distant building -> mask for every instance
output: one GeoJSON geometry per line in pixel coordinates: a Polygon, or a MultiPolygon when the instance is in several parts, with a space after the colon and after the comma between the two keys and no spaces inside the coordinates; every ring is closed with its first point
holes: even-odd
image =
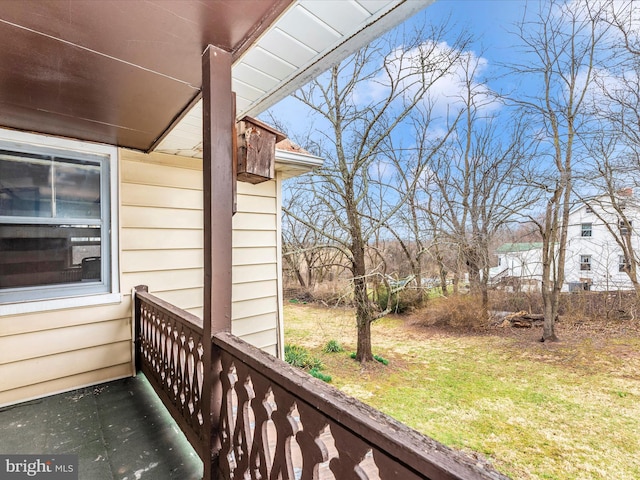
{"type": "Polygon", "coordinates": [[[640,220],[640,209],[631,189],[625,189],[618,192],[616,203],[626,218],[626,223],[607,195],[602,195],[574,209],[570,214],[565,272],[565,285],[562,290],[576,291],[580,289],[597,291],[620,290],[629,290],[633,288],[626,270],[630,264],[618,242],[621,239],[630,242],[635,252],[640,253],[640,238],[637,231],[640,220]]]}
{"type": "MultiPolygon", "coordinates": [[[[640,240],[637,229],[640,224],[640,206],[631,189],[625,189],[618,192],[616,202],[624,217],[616,209],[607,194],[600,196],[578,206],[570,212],[565,267],[565,282],[561,291],[590,290],[594,291],[631,290],[633,286],[626,271],[630,264],[618,242],[620,239],[629,242],[635,252],[640,253],[640,240]]],[[[542,242],[537,242],[504,244],[497,249],[498,265],[490,270],[490,282],[493,286],[517,290],[540,290],[542,275],[542,242]]]]}
{"type": "Polygon", "coordinates": [[[513,291],[526,290],[524,291],[540,290],[542,274],[542,242],[528,242],[524,243],[505,243],[496,250],[498,257],[498,266],[490,269],[490,284],[502,288],[513,291]]]}

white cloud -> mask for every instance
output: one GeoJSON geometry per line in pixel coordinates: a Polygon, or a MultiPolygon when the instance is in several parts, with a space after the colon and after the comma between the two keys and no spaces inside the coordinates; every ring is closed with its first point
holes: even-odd
{"type": "Polygon", "coordinates": [[[394,81],[406,100],[419,93],[423,85],[428,87],[423,103],[423,107],[432,106],[434,115],[442,117],[456,112],[466,104],[469,90],[472,92],[474,105],[480,110],[491,111],[500,107],[500,103],[496,101],[491,90],[480,80],[489,68],[489,61],[471,51],[460,52],[454,49],[445,42],[426,42],[416,48],[406,51],[401,48],[395,50],[386,58],[386,71],[381,67],[380,72],[375,78],[359,88],[352,97],[353,102],[359,104],[381,101],[388,96],[394,81]]]}

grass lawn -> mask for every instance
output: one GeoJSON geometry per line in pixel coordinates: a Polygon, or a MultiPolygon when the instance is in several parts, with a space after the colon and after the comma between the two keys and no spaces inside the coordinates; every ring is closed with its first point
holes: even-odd
{"type": "Polygon", "coordinates": [[[628,329],[620,324],[604,333],[582,326],[559,326],[560,343],[539,343],[540,329],[521,330],[496,328],[480,334],[460,333],[432,327],[417,327],[400,317],[382,319],[373,325],[373,352],[389,360],[388,367],[376,362],[363,368],[348,356],[356,346],[354,315],[352,311],[289,303],[285,308],[285,342],[306,347],[326,365],[323,372],[332,376],[334,386],[447,445],[462,450],[480,452],[490,459],[496,468],[515,479],[640,479],[640,336],[637,329],[628,329]],[[332,339],[340,342],[345,349],[343,353],[323,353],[322,347],[332,339]]]}

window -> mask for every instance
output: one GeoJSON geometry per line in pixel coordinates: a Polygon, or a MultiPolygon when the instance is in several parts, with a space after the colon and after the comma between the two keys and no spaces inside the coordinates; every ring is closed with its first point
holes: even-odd
{"type": "Polygon", "coordinates": [[[625,256],[619,256],[619,272],[629,272],[630,270],[630,264],[628,260],[625,256]]]}
{"type": "Polygon", "coordinates": [[[592,223],[582,223],[581,226],[581,236],[584,237],[591,237],[592,235],[592,223]]]}
{"type": "Polygon", "coordinates": [[[580,258],[580,270],[583,271],[591,271],[591,256],[589,255],[581,255],[580,258]]]}
{"type": "Polygon", "coordinates": [[[106,293],[111,292],[114,274],[112,266],[111,212],[113,183],[110,174],[116,158],[113,147],[91,146],[80,142],[21,134],[21,136],[39,140],[38,144],[13,143],[0,141],[0,304],[106,293]]]}
{"type": "Polygon", "coordinates": [[[586,213],[593,213],[593,209],[590,205],[586,205],[586,213]]]}
{"type": "Polygon", "coordinates": [[[623,235],[630,235],[631,233],[632,222],[628,220],[621,219],[620,221],[619,219],[619,226],[620,234],[623,235]]]}

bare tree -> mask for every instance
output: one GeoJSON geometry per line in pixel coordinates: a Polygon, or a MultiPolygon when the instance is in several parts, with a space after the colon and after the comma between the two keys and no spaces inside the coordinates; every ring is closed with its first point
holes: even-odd
{"type": "MultiPolygon", "coordinates": [[[[392,143],[391,139],[413,109],[420,107],[423,97],[433,83],[445,75],[458,59],[464,42],[461,38],[450,47],[441,41],[446,29],[440,26],[428,30],[423,30],[410,35],[402,33],[400,37],[387,36],[364,48],[298,92],[294,96],[309,108],[312,115],[320,119],[317,135],[323,138],[317,142],[324,147],[321,154],[326,160],[325,165],[306,186],[314,196],[314,202],[330,212],[336,227],[335,233],[322,232],[327,239],[340,247],[348,258],[353,285],[353,298],[355,303],[358,340],[356,359],[361,362],[372,361],[371,324],[381,313],[376,312],[370,299],[367,284],[368,277],[366,251],[373,236],[400,208],[404,201],[404,196],[385,195],[385,151],[392,143]]],[[[312,220],[301,215],[298,219],[321,232],[312,220]]],[[[434,150],[443,142],[443,137],[434,142],[434,150]]]]}
{"type": "Polygon", "coordinates": [[[522,62],[510,65],[512,72],[526,78],[532,93],[520,92],[514,100],[533,127],[532,134],[539,144],[541,170],[535,178],[530,178],[531,183],[538,186],[545,202],[543,219],[537,222],[542,238],[542,293],[544,308],[544,321],[542,341],[558,341],[555,331],[555,324],[558,313],[560,292],[564,283],[568,220],[570,212],[575,163],[579,159],[578,136],[587,130],[589,121],[588,94],[594,83],[598,46],[603,34],[597,20],[599,12],[593,12],[593,5],[584,0],[567,3],[551,0],[541,5],[534,20],[525,19],[517,27],[516,35],[524,49],[522,62]]]}
{"type": "Polygon", "coordinates": [[[501,106],[498,101],[476,77],[481,59],[468,53],[461,63],[459,83],[461,88],[460,98],[454,98],[452,108],[458,109],[459,116],[454,125],[456,134],[450,137],[448,144],[435,155],[423,160],[429,167],[421,186],[426,195],[432,197],[432,202],[421,203],[420,209],[428,205],[437,205],[437,209],[428,212],[434,228],[439,228],[438,237],[457,247],[460,261],[468,273],[471,292],[481,297],[482,314],[485,319],[488,315],[488,286],[490,262],[490,248],[494,235],[512,218],[514,213],[526,207],[530,203],[529,186],[512,182],[520,166],[526,159],[523,122],[514,120],[511,128],[498,127],[501,118],[494,110],[501,106]]]}
{"type": "MultiPolygon", "coordinates": [[[[399,190],[395,194],[404,196],[405,202],[394,217],[384,226],[395,239],[409,264],[411,274],[415,279],[416,284],[421,293],[420,298],[424,301],[423,290],[423,269],[424,259],[428,254],[428,249],[431,244],[432,231],[425,212],[421,205],[427,198],[420,189],[418,175],[424,170],[424,159],[429,155],[425,150],[431,151],[431,144],[424,138],[430,133],[425,129],[416,128],[414,120],[413,138],[418,139],[408,156],[403,148],[387,149],[389,159],[395,169],[396,179],[394,184],[399,190]]],[[[416,109],[411,116],[420,116],[429,115],[430,111],[423,109],[416,109]]],[[[425,120],[420,124],[427,125],[431,122],[425,120]]]]}
{"type": "Polygon", "coordinates": [[[620,263],[620,267],[627,275],[636,293],[636,297],[640,300],[640,280],[639,276],[640,256],[637,239],[638,226],[632,222],[640,212],[640,205],[634,193],[633,186],[639,178],[637,165],[630,161],[628,149],[618,147],[619,132],[612,132],[604,125],[589,141],[588,146],[591,166],[582,182],[598,193],[589,197],[577,191],[577,195],[581,202],[589,206],[593,215],[603,224],[619,249],[624,261],[620,263]]]}
{"type": "Polygon", "coordinates": [[[640,13],[636,1],[634,5],[634,0],[607,0],[600,12],[601,18],[614,27],[617,32],[621,34],[623,42],[622,43],[623,48],[633,56],[640,57],[640,34],[639,30],[640,24],[640,13]]]}
{"type": "Polygon", "coordinates": [[[342,269],[346,264],[342,249],[326,240],[326,236],[319,233],[320,230],[330,232],[334,225],[333,219],[322,209],[315,204],[304,187],[305,177],[297,181],[291,182],[287,185],[287,197],[284,201],[283,209],[290,214],[284,216],[282,224],[283,258],[301,287],[309,291],[313,290],[317,282],[322,282],[328,273],[338,269],[342,269]],[[308,222],[303,222],[296,219],[304,216],[308,222]],[[308,223],[312,223],[314,227],[310,227],[308,223]]]}
{"type": "Polygon", "coordinates": [[[607,122],[604,128],[612,136],[616,137],[618,151],[623,145],[625,150],[624,158],[626,162],[634,163],[637,169],[640,165],[640,9],[637,2],[607,0],[600,17],[603,22],[613,27],[608,38],[608,49],[612,54],[609,63],[608,75],[597,79],[602,95],[593,107],[594,114],[607,122]]]}

